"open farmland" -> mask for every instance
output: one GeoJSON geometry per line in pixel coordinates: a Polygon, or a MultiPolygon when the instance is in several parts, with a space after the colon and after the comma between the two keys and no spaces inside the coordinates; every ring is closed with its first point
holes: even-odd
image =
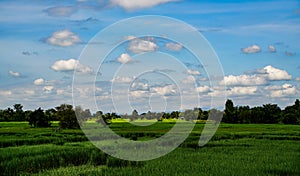
{"type": "MultiPolygon", "coordinates": [[[[181,146],[165,156],[150,161],[142,162],[137,162],[120,160],[107,155],[98,149],[89,142],[81,130],[77,129],[55,130],[57,123],[52,123],[54,127],[44,128],[31,128],[28,123],[20,122],[1,122],[0,125],[0,156],[1,160],[0,167],[2,175],[106,175],[300,175],[300,169],[299,165],[300,159],[300,125],[258,124],[221,124],[217,132],[211,141],[203,147],[198,147],[198,141],[204,124],[197,123],[193,131],[181,146]]],[[[133,126],[125,122],[115,122],[110,125],[110,128],[120,135],[129,139],[136,140],[150,140],[160,136],[169,131],[175,122],[167,121],[159,122],[147,127],[133,126]]]]}

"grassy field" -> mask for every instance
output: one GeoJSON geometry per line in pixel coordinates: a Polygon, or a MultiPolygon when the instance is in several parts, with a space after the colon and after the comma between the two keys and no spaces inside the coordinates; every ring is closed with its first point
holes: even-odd
{"type": "MultiPolygon", "coordinates": [[[[71,129],[59,131],[56,130],[57,123],[53,123],[54,127],[48,128],[32,128],[25,122],[0,122],[0,175],[115,175],[178,175],[182,176],[187,175],[282,175],[300,175],[300,126],[295,125],[233,124],[221,124],[217,132],[211,141],[203,147],[198,147],[198,141],[204,125],[203,123],[196,124],[194,130],[181,146],[167,155],[150,161],[142,162],[125,161],[114,158],[100,151],[89,142],[80,129],[71,129]]],[[[160,122],[146,127],[134,126],[125,122],[115,122],[110,125],[110,128],[120,135],[130,139],[141,140],[149,140],[160,136],[169,131],[175,123],[171,121],[166,122],[160,122]]]]}

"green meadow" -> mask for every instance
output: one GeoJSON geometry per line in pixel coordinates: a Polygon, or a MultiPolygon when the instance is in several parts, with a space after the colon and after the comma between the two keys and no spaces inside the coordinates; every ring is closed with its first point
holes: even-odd
{"type": "MultiPolygon", "coordinates": [[[[110,156],[102,152],[91,143],[87,139],[80,129],[71,129],[57,130],[58,122],[52,122],[52,127],[44,128],[34,128],[29,126],[27,122],[0,122],[0,175],[98,175],[144,175],[176,175],[180,176],[203,175],[293,175],[300,175],[300,125],[264,124],[221,124],[212,140],[206,145],[202,147],[198,147],[198,141],[205,123],[196,123],[193,131],[185,141],[176,149],[170,153],[162,157],[148,161],[140,162],[121,160],[110,156]]],[[[158,137],[169,131],[174,125],[174,121],[168,121],[158,122],[146,127],[134,126],[125,121],[117,120],[108,126],[118,134],[129,139],[136,140],[150,140],[158,137]]]]}

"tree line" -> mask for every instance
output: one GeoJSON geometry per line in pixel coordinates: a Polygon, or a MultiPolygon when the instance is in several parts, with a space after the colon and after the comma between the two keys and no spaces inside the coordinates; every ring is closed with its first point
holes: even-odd
{"type": "Polygon", "coordinates": [[[226,100],[224,113],[222,121],[226,123],[236,123],[243,124],[247,123],[262,124],[275,124],[279,123],[286,124],[300,124],[300,102],[297,98],[294,104],[295,105],[288,106],[283,109],[282,109],[276,104],[263,104],[265,105],[250,108],[249,106],[234,106],[234,105],[233,101],[229,99],[230,100],[226,100]]]}
{"type": "Polygon", "coordinates": [[[113,119],[123,118],[132,121],[139,119],[151,120],[152,119],[159,121],[166,119],[198,120],[207,120],[211,111],[215,111],[218,113],[223,113],[222,123],[237,123],[241,124],[250,123],[258,124],[256,123],[274,124],[278,123],[287,124],[300,124],[300,102],[297,98],[294,105],[288,106],[282,109],[276,104],[267,104],[250,108],[249,106],[235,106],[232,100],[228,99],[225,104],[225,111],[219,111],[215,109],[209,110],[203,110],[200,108],[189,109],[181,112],[180,111],[164,112],[148,112],[140,114],[135,110],[130,114],[119,115],[115,113],[104,113],[101,111],[97,111],[96,113],[92,114],[89,109],[83,109],[79,106],[73,107],[72,105],[64,104],[57,107],[44,110],[40,108],[33,110],[28,110],[24,111],[22,104],[17,104],[13,105],[13,108],[7,107],[9,108],[0,111],[0,121],[10,122],[11,121],[28,121],[32,127],[47,127],[51,126],[51,121],[59,121],[60,128],[79,128],[81,123],[89,119],[94,118],[99,123],[101,123],[106,126],[110,124],[113,119]]]}

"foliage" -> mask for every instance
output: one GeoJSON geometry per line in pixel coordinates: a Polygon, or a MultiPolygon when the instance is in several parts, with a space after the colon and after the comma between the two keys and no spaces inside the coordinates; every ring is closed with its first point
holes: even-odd
{"type": "Polygon", "coordinates": [[[29,125],[36,127],[49,127],[51,124],[49,119],[46,115],[45,117],[44,111],[40,108],[32,112],[28,112],[28,117],[29,125]]]}
{"type": "Polygon", "coordinates": [[[58,107],[56,107],[57,113],[57,115],[59,118],[60,119],[59,126],[64,129],[67,128],[78,128],[80,127],[78,121],[76,117],[75,111],[73,109],[72,105],[63,104],[58,107]]]}

